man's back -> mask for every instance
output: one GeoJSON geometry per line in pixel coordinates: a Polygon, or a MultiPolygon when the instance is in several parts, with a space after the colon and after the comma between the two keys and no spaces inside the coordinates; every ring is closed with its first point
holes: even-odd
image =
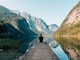
{"type": "Polygon", "coordinates": [[[42,33],[39,38],[40,42],[43,42],[43,38],[42,33]]]}

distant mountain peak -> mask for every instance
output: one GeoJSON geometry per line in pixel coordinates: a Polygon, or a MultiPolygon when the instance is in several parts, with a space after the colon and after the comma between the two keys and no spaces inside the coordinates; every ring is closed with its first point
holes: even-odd
{"type": "Polygon", "coordinates": [[[58,28],[59,27],[55,24],[51,24],[50,26],[49,24],[49,30],[52,30],[50,31],[55,32],[58,28]]]}

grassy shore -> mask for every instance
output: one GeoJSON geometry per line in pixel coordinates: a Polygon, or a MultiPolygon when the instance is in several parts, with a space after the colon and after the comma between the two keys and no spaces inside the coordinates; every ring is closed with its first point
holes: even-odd
{"type": "Polygon", "coordinates": [[[17,53],[16,51],[2,51],[4,52],[0,52],[0,60],[14,60],[20,56],[21,56],[21,53],[17,53]]]}

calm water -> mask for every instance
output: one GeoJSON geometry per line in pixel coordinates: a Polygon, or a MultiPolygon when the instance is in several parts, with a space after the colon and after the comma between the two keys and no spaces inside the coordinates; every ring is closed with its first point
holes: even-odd
{"type": "Polygon", "coordinates": [[[48,38],[44,41],[49,43],[49,45],[53,51],[58,57],[60,60],[71,60],[69,58],[63,50],[57,41],[52,38],[48,38]]]}
{"type": "Polygon", "coordinates": [[[60,45],[58,47],[54,48],[51,47],[51,48],[58,57],[60,60],[70,60],[63,50],[60,45]]]}

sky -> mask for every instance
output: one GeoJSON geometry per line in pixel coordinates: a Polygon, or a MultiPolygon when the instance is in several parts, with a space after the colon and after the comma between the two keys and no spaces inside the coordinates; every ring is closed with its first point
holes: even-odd
{"type": "Polygon", "coordinates": [[[1,5],[11,10],[19,10],[21,12],[26,12],[32,15],[33,16],[35,16],[44,20],[48,25],[53,24],[57,24],[59,27],[63,21],[67,16],[71,10],[80,0],[0,0],[0,5],[1,5]]]}

